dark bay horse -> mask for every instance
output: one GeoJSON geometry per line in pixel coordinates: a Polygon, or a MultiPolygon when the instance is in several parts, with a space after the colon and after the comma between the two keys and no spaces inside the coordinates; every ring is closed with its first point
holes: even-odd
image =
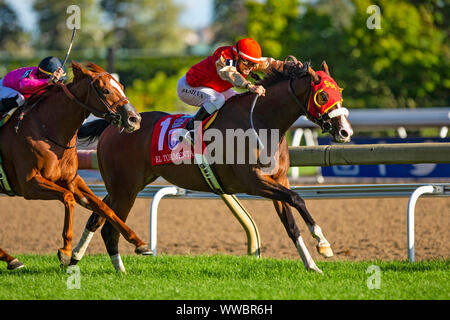
{"type": "MultiPolygon", "coordinates": [[[[290,190],[287,174],[289,166],[289,156],[285,133],[301,115],[307,115],[309,119],[321,126],[323,130],[330,133],[336,142],[348,142],[353,132],[348,120],[348,110],[342,107],[342,96],[338,90],[339,99],[325,112],[320,112],[321,105],[325,105],[329,96],[324,88],[315,92],[313,86],[321,83],[321,76],[309,67],[295,61],[285,61],[284,72],[273,71],[258,83],[266,87],[266,95],[257,101],[253,121],[256,127],[280,131],[274,154],[278,157],[278,165],[272,174],[264,173],[262,167],[256,164],[214,164],[214,168],[226,194],[245,193],[271,199],[285,229],[297,248],[304,264],[307,269],[321,272],[314,262],[304,243],[291,211],[292,206],[298,211],[306,223],[313,237],[317,239],[319,252],[325,256],[332,256],[332,250],[321,229],[312,218],[306,207],[304,200],[296,193],[290,190]],[[307,106],[310,96],[319,103],[315,106],[307,106]]],[[[160,177],[179,187],[199,191],[212,192],[196,164],[167,164],[152,166],[150,147],[155,124],[168,113],[160,112],[146,112],[142,114],[141,130],[127,135],[119,135],[115,129],[103,120],[97,120],[83,125],[79,132],[79,138],[92,139],[99,137],[97,153],[99,166],[108,194],[103,200],[125,221],[138,193],[147,185],[160,177]],[[122,153],[117,150],[127,150],[122,153]]],[[[251,128],[250,113],[254,94],[245,93],[231,98],[220,110],[215,120],[205,133],[213,128],[225,134],[226,129],[247,129],[251,128]]],[[[117,271],[125,271],[118,251],[118,233],[106,222],[101,231],[102,236],[117,271]]],[[[87,223],[85,233],[91,236],[106,220],[93,212],[87,223]]],[[[86,247],[90,237],[84,236],[77,247],[86,247]]],[[[327,65],[323,63],[324,72],[331,78],[327,65]]],[[[72,263],[76,263],[82,256],[77,253],[72,263]]],[[[256,149],[250,150],[246,149],[246,153],[259,153],[256,149]]]]}
{"type": "MultiPolygon", "coordinates": [[[[39,99],[38,103],[29,102],[20,117],[17,111],[12,117],[0,130],[0,148],[3,164],[11,189],[11,195],[21,196],[26,199],[59,200],[65,205],[65,214],[63,232],[63,247],[57,251],[61,265],[68,265],[72,252],[71,244],[73,235],[72,227],[73,219],[73,211],[76,203],[95,212],[105,218],[130,242],[136,246],[137,253],[150,253],[148,248],[122,220],[89,189],[81,177],[77,174],[78,162],[76,147],[77,132],[87,116],[91,113],[115,123],[116,131],[119,124],[128,134],[140,128],[141,117],[123,94],[123,87],[101,68],[90,62],[86,68],[75,62],[71,62],[74,76],[73,82],[66,86],[60,83],[51,86],[39,99]]],[[[24,265],[0,248],[0,260],[6,261],[9,269],[17,269],[24,265]]],[[[2,221],[3,228],[7,221],[2,221]]]]}

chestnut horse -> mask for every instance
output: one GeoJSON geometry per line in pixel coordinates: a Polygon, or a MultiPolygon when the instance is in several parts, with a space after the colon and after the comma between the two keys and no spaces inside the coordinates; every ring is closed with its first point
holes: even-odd
{"type": "MultiPolygon", "coordinates": [[[[301,115],[305,115],[332,135],[336,142],[348,142],[353,132],[348,120],[348,110],[341,106],[342,94],[338,91],[340,101],[324,113],[316,113],[315,119],[308,111],[307,103],[311,93],[316,98],[312,85],[322,82],[320,76],[307,65],[303,65],[291,57],[294,61],[285,61],[283,73],[274,70],[258,83],[266,87],[266,94],[257,101],[253,121],[256,127],[279,131],[275,155],[278,155],[278,166],[271,174],[267,174],[259,164],[214,164],[215,171],[226,194],[245,193],[271,199],[280,218],[289,236],[295,244],[305,266],[308,270],[321,271],[315,264],[304,243],[291,211],[291,205],[298,211],[306,223],[313,237],[317,239],[319,252],[327,257],[332,255],[330,245],[308,211],[302,198],[290,189],[287,174],[289,163],[288,147],[284,134],[301,115]]],[[[108,194],[104,200],[122,219],[126,220],[138,194],[144,187],[159,177],[163,177],[171,183],[180,187],[197,191],[212,192],[196,164],[167,164],[152,166],[150,145],[154,128],[159,119],[168,114],[163,112],[146,112],[142,114],[141,130],[128,135],[119,135],[117,131],[102,120],[93,121],[82,126],[79,132],[79,138],[92,140],[99,136],[97,152],[99,166],[108,194]]],[[[225,129],[251,129],[250,113],[254,94],[244,93],[231,98],[220,110],[215,120],[206,132],[212,128],[221,131],[225,137],[225,129]]],[[[125,272],[118,250],[118,233],[106,222],[101,231],[109,255],[114,256],[116,270],[125,272]]],[[[106,220],[93,212],[87,223],[85,234],[92,235],[106,220]]],[[[77,246],[87,246],[86,235],[77,246]]],[[[320,91],[322,103],[326,102],[327,94],[320,91]]],[[[325,61],[322,65],[328,77],[330,75],[325,61]]],[[[246,149],[246,153],[258,153],[258,150],[250,150],[246,149]]],[[[81,256],[71,262],[76,263],[81,256]]]]}
{"type": "MultiPolygon", "coordinates": [[[[59,200],[65,205],[65,214],[63,232],[63,247],[57,251],[61,265],[68,265],[72,252],[71,244],[73,236],[72,226],[73,220],[73,211],[76,203],[97,213],[106,219],[130,242],[135,245],[137,253],[147,254],[151,253],[147,246],[122,220],[89,189],[81,177],[77,174],[78,162],[76,147],[77,131],[90,113],[108,120],[120,126],[129,133],[140,129],[141,117],[125,96],[121,85],[108,73],[93,63],[89,63],[86,68],[76,62],[72,62],[74,81],[66,86],[61,83],[49,86],[48,90],[37,99],[31,98],[19,116],[17,111],[0,130],[0,148],[3,164],[11,190],[8,195],[22,196],[26,199],[59,200]]],[[[21,262],[0,249],[0,260],[8,262],[7,268],[13,270],[24,266],[21,262]]]]}

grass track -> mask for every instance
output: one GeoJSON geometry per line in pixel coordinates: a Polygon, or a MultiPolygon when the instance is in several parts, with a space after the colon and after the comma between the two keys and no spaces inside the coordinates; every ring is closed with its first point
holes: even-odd
{"type": "Polygon", "coordinates": [[[354,299],[358,300],[389,299],[403,300],[416,299],[437,299],[450,300],[450,260],[427,261],[414,263],[377,261],[367,262],[317,262],[318,266],[324,271],[324,276],[306,271],[300,260],[257,259],[253,257],[224,255],[178,256],[163,255],[156,257],[126,256],[122,257],[127,271],[126,275],[116,273],[107,255],[93,255],[85,257],[79,264],[81,289],[68,289],[67,283],[75,273],[68,274],[66,269],[60,269],[56,256],[40,255],[23,255],[18,257],[27,267],[11,272],[6,269],[6,264],[0,264],[0,300],[21,299],[104,299],[213,300],[243,300],[354,299]],[[368,289],[367,280],[375,274],[366,272],[370,265],[375,265],[380,268],[380,289],[368,289]]]}

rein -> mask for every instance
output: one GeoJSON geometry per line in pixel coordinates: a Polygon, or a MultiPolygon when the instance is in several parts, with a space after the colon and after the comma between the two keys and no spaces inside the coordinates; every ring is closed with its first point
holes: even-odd
{"type": "MultiPolygon", "coordinates": [[[[93,84],[99,77],[108,73],[104,72],[98,74],[93,78],[89,84],[88,91],[84,103],[82,102],[72,94],[65,84],[61,83],[56,84],[61,87],[63,91],[70,100],[76,103],[88,111],[96,116],[104,119],[112,123],[112,124],[120,126],[122,122],[121,115],[114,111],[114,108],[121,103],[125,101],[128,102],[128,97],[123,97],[110,106],[105,99],[103,99],[95,88],[93,84]],[[108,112],[102,113],[88,105],[91,88],[98,98],[103,104],[107,108],[108,112]]],[[[113,77],[112,79],[117,82],[113,77]]]]}
{"type": "MultiPolygon", "coordinates": [[[[102,98],[94,86],[94,82],[101,76],[109,73],[105,72],[98,74],[90,81],[85,101],[83,102],[74,96],[63,82],[58,82],[54,84],[49,84],[32,94],[30,98],[39,92],[53,85],[59,86],[70,100],[76,103],[89,112],[96,116],[104,119],[115,125],[121,126],[122,121],[121,116],[114,110],[121,102],[128,102],[128,97],[123,97],[110,106],[104,98],[102,98]],[[89,106],[88,104],[91,88],[98,98],[109,111],[103,113],[89,106]]],[[[26,114],[32,109],[40,103],[42,99],[47,96],[43,95],[31,105],[26,107],[20,114],[15,130],[16,134],[18,132],[21,122],[26,114]]],[[[76,147],[76,144],[72,146],[65,146],[50,138],[45,127],[39,119],[37,119],[42,129],[45,133],[45,138],[60,147],[66,149],[71,149],[76,147]]],[[[117,82],[113,77],[110,78],[117,82]]]]}

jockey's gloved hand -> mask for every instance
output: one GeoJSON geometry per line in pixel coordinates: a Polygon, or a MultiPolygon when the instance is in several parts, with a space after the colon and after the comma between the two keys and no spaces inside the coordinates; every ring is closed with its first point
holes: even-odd
{"type": "Polygon", "coordinates": [[[265,88],[263,86],[259,85],[248,84],[248,90],[251,92],[256,93],[260,96],[265,96],[265,88]]]}
{"type": "Polygon", "coordinates": [[[59,68],[54,72],[49,80],[49,83],[51,83],[59,81],[59,79],[64,75],[64,71],[61,67],[59,68]]]}

